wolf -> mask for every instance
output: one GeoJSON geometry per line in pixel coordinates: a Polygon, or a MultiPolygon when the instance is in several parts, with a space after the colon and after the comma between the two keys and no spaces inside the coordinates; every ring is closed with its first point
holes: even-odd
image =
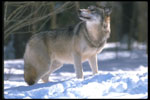
{"type": "Polygon", "coordinates": [[[82,62],[88,60],[91,70],[92,68],[93,75],[97,74],[98,73],[98,69],[97,54],[101,52],[103,50],[105,43],[106,45],[107,40],[110,36],[110,16],[112,9],[109,7],[101,7],[93,6],[94,5],[90,6],[85,9],[79,9],[78,12],[78,16],[81,21],[76,25],[68,27],[69,28],[59,29],[55,29],[50,31],[46,31],[36,34],[33,35],[27,43],[24,55],[24,78],[28,85],[32,85],[38,82],[39,79],[41,79],[45,82],[49,82],[49,75],[53,72],[60,68],[65,63],[74,64],[75,71],[76,73],[76,77],[79,79],[83,79],[83,75],[82,62]]]}

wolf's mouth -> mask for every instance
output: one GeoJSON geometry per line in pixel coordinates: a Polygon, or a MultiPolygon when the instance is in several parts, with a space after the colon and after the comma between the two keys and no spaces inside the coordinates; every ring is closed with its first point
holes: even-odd
{"type": "Polygon", "coordinates": [[[81,20],[90,20],[91,18],[91,16],[89,16],[88,12],[85,12],[81,10],[78,10],[78,15],[81,20]]]}
{"type": "Polygon", "coordinates": [[[86,19],[92,19],[90,17],[86,16],[84,16],[80,15],[79,17],[86,19]]]}

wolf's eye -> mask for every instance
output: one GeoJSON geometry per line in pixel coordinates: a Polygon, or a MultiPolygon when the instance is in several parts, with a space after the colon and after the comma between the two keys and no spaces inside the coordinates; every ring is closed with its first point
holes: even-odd
{"type": "Polygon", "coordinates": [[[96,10],[94,9],[90,9],[91,12],[92,10],[92,12],[96,10]]]}
{"type": "Polygon", "coordinates": [[[91,6],[87,8],[90,10],[91,11],[95,10],[95,6],[91,6]]]}
{"type": "Polygon", "coordinates": [[[93,14],[97,12],[95,10],[91,10],[91,11],[93,14]]]}

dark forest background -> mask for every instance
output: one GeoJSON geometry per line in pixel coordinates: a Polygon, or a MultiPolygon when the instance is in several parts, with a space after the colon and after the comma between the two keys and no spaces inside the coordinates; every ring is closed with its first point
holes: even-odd
{"type": "Polygon", "coordinates": [[[18,59],[23,58],[23,56],[25,49],[26,44],[30,37],[34,34],[44,31],[46,31],[57,28],[63,28],[68,27],[68,26],[77,24],[80,21],[77,15],[77,10],[80,8],[86,8],[90,5],[105,6],[112,6],[113,10],[112,9],[111,20],[111,35],[109,39],[108,38],[108,42],[114,42],[122,44],[127,44],[126,50],[132,50],[132,47],[134,42],[141,43],[148,45],[147,40],[148,42],[148,4],[149,3],[140,1],[129,2],[100,2],[102,1],[97,2],[93,1],[89,2],[83,1],[85,2],[66,2],[60,1],[54,2],[45,2],[26,1],[22,2],[4,2],[3,5],[4,9],[3,13],[4,31],[4,59],[18,59]]]}

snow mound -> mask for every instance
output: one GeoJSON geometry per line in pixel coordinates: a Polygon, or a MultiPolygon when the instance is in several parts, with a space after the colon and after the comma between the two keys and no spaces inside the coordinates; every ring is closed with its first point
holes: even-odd
{"type": "Polygon", "coordinates": [[[73,78],[63,81],[56,82],[40,83],[30,86],[21,86],[10,88],[5,89],[4,92],[4,97],[7,98],[147,98],[148,84],[148,78],[147,67],[141,66],[139,68],[133,71],[121,71],[123,70],[116,71],[110,72],[112,71],[99,71],[99,73],[98,74],[93,76],[91,75],[85,75],[85,79],[83,80],[76,79],[74,76],[73,78]]]}
{"type": "Polygon", "coordinates": [[[148,56],[146,52],[146,45],[134,45],[136,46],[140,46],[139,49],[135,48],[132,49],[132,51],[128,51],[124,49],[128,45],[124,45],[117,43],[107,43],[105,46],[105,50],[104,50],[99,54],[98,55],[98,59],[99,73],[93,76],[89,65],[87,61],[82,64],[83,65],[84,75],[84,79],[76,79],[75,76],[76,76],[74,70],[73,65],[69,64],[64,64],[64,66],[55,72],[50,75],[50,82],[46,83],[43,83],[40,79],[37,84],[30,86],[27,85],[24,80],[24,63],[23,59],[7,60],[4,61],[4,98],[24,99],[35,98],[39,99],[40,97],[41,99],[52,98],[101,98],[99,99],[105,98],[109,99],[120,98],[118,99],[125,98],[143,98],[148,98],[148,56]],[[120,48],[116,52],[116,46],[120,48]]]}

